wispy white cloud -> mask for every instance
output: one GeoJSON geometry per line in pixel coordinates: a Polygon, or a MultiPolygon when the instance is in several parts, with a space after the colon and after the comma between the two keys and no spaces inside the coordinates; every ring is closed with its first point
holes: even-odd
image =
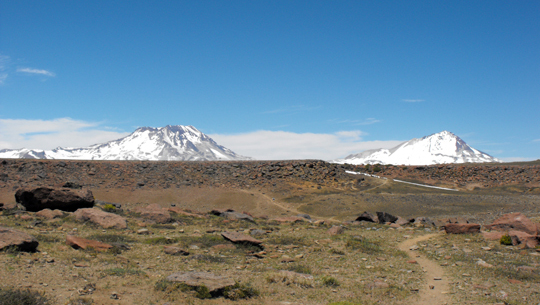
{"type": "Polygon", "coordinates": [[[31,74],[42,75],[50,77],[52,77],[56,76],[55,73],[45,70],[41,69],[27,68],[18,68],[16,71],[18,72],[31,74]]]}
{"type": "Polygon", "coordinates": [[[318,109],[319,109],[323,106],[315,106],[295,105],[291,105],[291,106],[280,108],[275,109],[262,112],[262,114],[292,114],[310,111],[318,109]]]}
{"type": "Polygon", "coordinates": [[[17,149],[21,148],[38,149],[52,149],[58,147],[85,147],[90,145],[97,144],[120,138],[127,135],[128,133],[111,130],[100,123],[94,122],[89,122],[67,118],[58,118],[60,119],[48,120],[5,119],[0,119],[0,149],[17,149]]]}
{"type": "Polygon", "coordinates": [[[342,131],[334,133],[298,133],[283,131],[272,131],[262,130],[246,133],[229,135],[223,134],[213,134],[209,135],[218,143],[234,151],[239,154],[252,157],[261,160],[313,159],[329,160],[344,157],[350,154],[359,152],[370,149],[383,148],[391,148],[403,142],[404,141],[362,141],[363,132],[358,130],[346,131],[342,131]]]}
{"type": "Polygon", "coordinates": [[[422,99],[402,99],[403,102],[414,103],[423,102],[426,100],[422,99]]]}
{"type": "Polygon", "coordinates": [[[532,142],[540,142],[540,139],[534,139],[536,140],[532,140],[532,142]]]}
{"type": "Polygon", "coordinates": [[[0,85],[3,85],[8,76],[7,69],[7,65],[8,65],[10,61],[10,57],[9,56],[1,55],[0,53],[0,85]]]}
{"type": "Polygon", "coordinates": [[[330,120],[331,123],[346,124],[353,126],[358,126],[375,124],[376,123],[381,122],[380,120],[373,118],[367,118],[363,120],[348,120],[350,119],[344,120],[330,120]]]}

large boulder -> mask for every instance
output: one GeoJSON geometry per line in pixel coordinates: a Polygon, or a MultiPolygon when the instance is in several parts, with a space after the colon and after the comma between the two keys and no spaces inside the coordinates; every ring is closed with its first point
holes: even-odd
{"type": "Polygon", "coordinates": [[[378,220],[378,222],[381,224],[388,223],[395,223],[398,219],[399,218],[395,216],[385,212],[376,212],[378,220]]]}
{"type": "Polygon", "coordinates": [[[37,247],[39,243],[36,238],[26,233],[9,228],[5,227],[0,227],[0,250],[11,247],[14,247],[21,251],[35,252],[37,247]]]}
{"type": "Polygon", "coordinates": [[[119,229],[127,229],[127,223],[125,218],[119,215],[102,211],[103,210],[88,208],[77,210],[74,214],[76,220],[81,221],[88,221],[96,224],[106,229],[110,228],[119,229]]]}
{"type": "Polygon", "coordinates": [[[444,226],[445,231],[449,234],[461,234],[476,233],[480,232],[480,228],[481,228],[480,224],[466,223],[449,223],[444,226]]]}
{"type": "Polygon", "coordinates": [[[162,207],[158,204],[151,204],[145,207],[139,207],[134,210],[139,213],[142,218],[150,220],[156,223],[163,224],[171,222],[172,218],[168,210],[162,207]]]}
{"type": "Polygon", "coordinates": [[[502,231],[507,231],[512,230],[525,232],[529,234],[534,235],[538,234],[538,224],[533,222],[524,215],[520,213],[509,213],[511,214],[506,214],[496,220],[490,225],[485,225],[483,229],[502,231]]]}
{"type": "Polygon", "coordinates": [[[182,283],[189,286],[194,287],[199,287],[203,286],[207,287],[210,293],[232,286],[236,283],[234,280],[227,277],[220,276],[207,272],[187,272],[183,273],[175,273],[171,275],[166,278],[168,281],[182,283]]]}
{"type": "Polygon", "coordinates": [[[94,206],[94,198],[92,193],[89,189],[73,190],[75,189],[61,188],[40,187],[36,188],[22,188],[18,190],[15,195],[15,198],[17,202],[25,207],[27,211],[36,212],[47,208],[52,210],[56,209],[71,212],[81,208],[89,208],[94,206]]]}

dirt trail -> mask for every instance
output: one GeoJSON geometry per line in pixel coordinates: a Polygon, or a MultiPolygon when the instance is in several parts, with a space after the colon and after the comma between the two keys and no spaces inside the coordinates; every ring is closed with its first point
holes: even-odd
{"type": "Polygon", "coordinates": [[[433,233],[435,234],[430,234],[408,239],[398,245],[399,249],[406,252],[413,260],[417,261],[424,271],[424,275],[426,282],[423,287],[419,287],[418,301],[413,302],[418,305],[434,305],[451,304],[451,299],[448,294],[450,291],[449,279],[444,273],[443,268],[435,262],[428,259],[417,251],[410,250],[411,247],[419,242],[427,240],[440,234],[433,233]],[[433,285],[433,289],[429,288],[433,285]]]}

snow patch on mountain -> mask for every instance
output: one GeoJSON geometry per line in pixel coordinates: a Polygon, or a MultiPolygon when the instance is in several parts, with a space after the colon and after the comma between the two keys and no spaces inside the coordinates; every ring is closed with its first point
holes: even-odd
{"type": "Polygon", "coordinates": [[[248,160],[252,158],[238,155],[232,151],[218,144],[212,139],[192,126],[169,125],[161,128],[143,127],[139,128],[129,135],[123,138],[102,144],[98,144],[83,148],[58,148],[51,150],[32,150],[28,149],[8,150],[0,150],[0,158],[61,159],[92,160],[157,160],[182,161],[235,160],[248,160]]]}
{"type": "Polygon", "coordinates": [[[410,140],[390,149],[382,149],[368,150],[357,154],[353,154],[341,159],[330,161],[334,163],[363,164],[383,164],[406,165],[425,165],[455,163],[472,163],[495,162],[502,162],[502,161],[467,145],[461,138],[448,131],[443,131],[418,139],[418,138],[410,140]]]}

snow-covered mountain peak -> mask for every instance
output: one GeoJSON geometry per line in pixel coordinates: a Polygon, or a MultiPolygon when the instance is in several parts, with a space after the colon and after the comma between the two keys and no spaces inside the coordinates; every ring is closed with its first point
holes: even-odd
{"type": "Polygon", "coordinates": [[[0,158],[23,158],[56,159],[103,160],[202,160],[245,160],[250,158],[238,155],[232,151],[218,144],[212,139],[193,126],[173,125],[168,125],[164,127],[141,127],[135,130],[132,134],[120,139],[101,144],[96,144],[86,148],[57,148],[51,151],[31,150],[26,149],[18,150],[0,150],[0,158]]]}
{"type": "Polygon", "coordinates": [[[334,160],[333,162],[339,163],[360,164],[373,164],[420,165],[426,165],[446,163],[469,163],[492,162],[501,162],[501,161],[487,154],[470,147],[467,143],[451,132],[445,130],[441,132],[420,138],[410,140],[390,149],[383,149],[371,150],[356,154],[350,155],[343,159],[334,160]]]}

